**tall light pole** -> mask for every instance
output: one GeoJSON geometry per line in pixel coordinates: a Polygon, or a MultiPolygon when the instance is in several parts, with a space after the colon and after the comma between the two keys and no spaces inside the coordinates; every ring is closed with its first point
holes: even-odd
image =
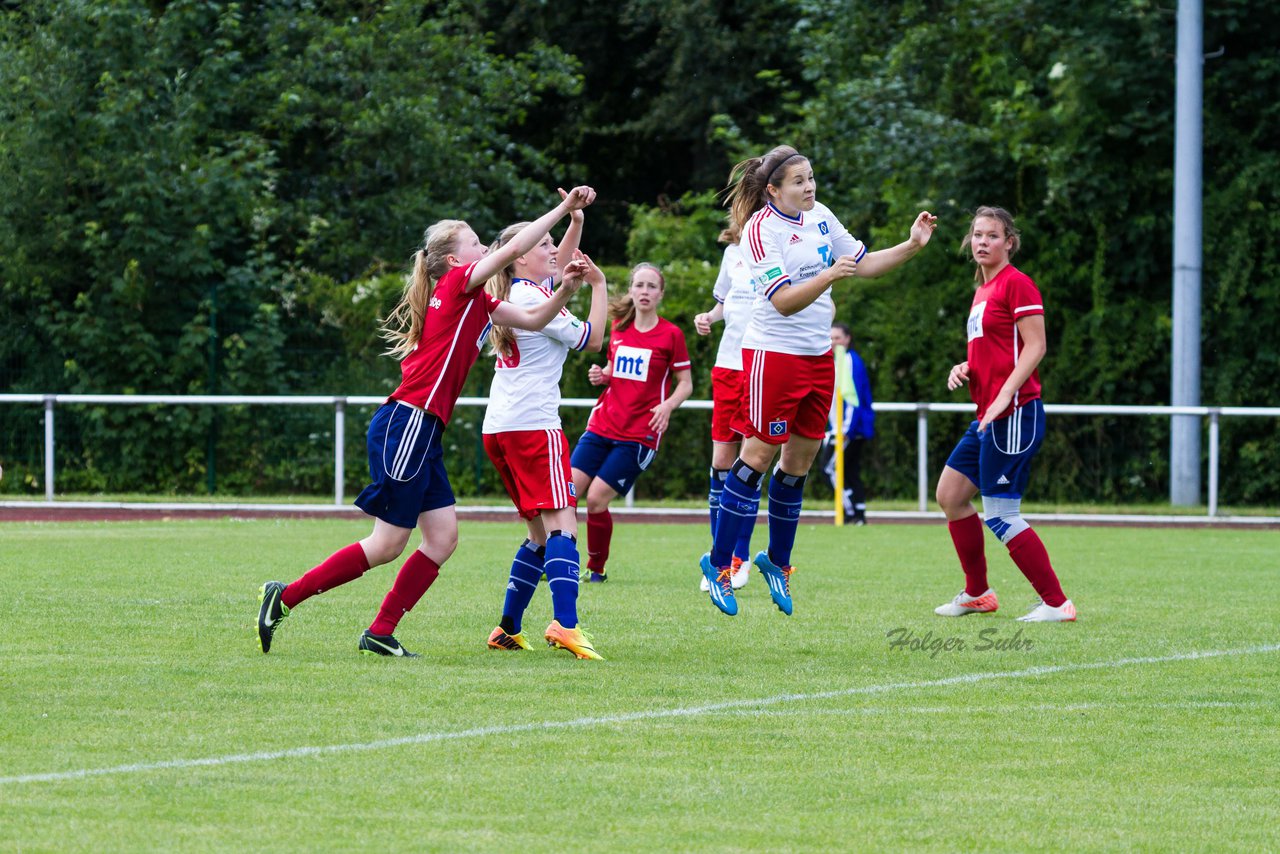
{"type": "MultiPolygon", "coordinates": [[[[1177,23],[1176,121],[1173,255],[1173,317],[1171,403],[1175,406],[1200,406],[1201,356],[1202,197],[1203,30],[1201,0],[1179,0],[1177,23]]],[[[1170,497],[1172,505],[1196,505],[1200,503],[1200,416],[1176,415],[1171,418],[1170,497]]]]}

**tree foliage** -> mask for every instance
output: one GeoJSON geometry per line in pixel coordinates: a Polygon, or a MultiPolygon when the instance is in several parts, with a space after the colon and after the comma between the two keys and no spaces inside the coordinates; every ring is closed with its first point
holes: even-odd
{"type": "MultiPolygon", "coordinates": [[[[470,219],[482,235],[546,209],[556,183],[593,182],[602,198],[588,216],[587,246],[623,288],[627,261],[656,260],[668,274],[666,314],[690,332],[697,394],[704,395],[715,342],[692,335],[692,314],[708,306],[722,215],[715,197],[735,159],[789,141],[814,158],[821,199],[874,248],[897,243],[922,207],[941,216],[934,246],[886,278],[839,286],[837,310],[851,324],[880,400],[963,400],[945,392],[946,369],[962,355],[973,268],[957,249],[974,207],[997,203],[1017,214],[1025,245],[1016,262],[1040,284],[1048,308],[1049,354],[1041,372],[1050,402],[1165,404],[1170,377],[1176,9],[1146,0],[994,0],[979,5],[948,0],[745,0],[733,3],[585,0],[582,4],[439,2],[141,2],[137,0],[51,0],[3,6],[0,31],[0,379],[7,391],[385,392],[397,378],[374,329],[400,289],[404,263],[428,223],[445,216],[470,219]]],[[[1205,8],[1203,398],[1207,404],[1268,405],[1277,399],[1280,262],[1276,251],[1280,11],[1258,0],[1232,0],[1205,8]]],[[[69,418],[82,484],[138,489],[138,458],[172,446],[151,486],[182,489],[200,481],[214,452],[257,461],[255,475],[235,488],[325,488],[324,461],[297,460],[298,435],[325,437],[324,418],[272,424],[275,414],[83,409],[69,418]]],[[[1055,476],[1036,480],[1041,498],[1139,501],[1166,494],[1168,425],[1155,418],[1056,418],[1040,464],[1055,476]]],[[[1274,420],[1225,421],[1223,500],[1274,503],[1280,495],[1274,420]]],[[[914,422],[886,415],[869,466],[875,493],[914,494],[914,422]]],[[[473,439],[479,418],[463,410],[451,430],[461,491],[494,487],[473,439]]],[[[679,414],[662,456],[681,460],[705,457],[705,419],[679,414]]],[[[674,494],[700,490],[700,466],[681,466],[643,488],[674,494]]],[[[929,458],[940,465],[962,421],[934,418],[929,458]]],[[[5,418],[0,450],[31,435],[36,416],[5,418]]],[[[594,394],[570,365],[565,394],[594,394]]],[[[483,395],[489,367],[482,359],[467,392],[483,395]]],[[[361,480],[354,438],[350,481],[361,480]]]]}

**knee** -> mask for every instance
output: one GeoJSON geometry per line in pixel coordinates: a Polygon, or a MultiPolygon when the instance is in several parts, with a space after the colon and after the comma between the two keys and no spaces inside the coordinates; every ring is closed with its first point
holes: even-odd
{"type": "Polygon", "coordinates": [[[408,541],[409,532],[405,531],[403,535],[388,532],[381,534],[376,533],[360,542],[365,552],[370,567],[379,566],[393,561],[402,554],[408,541]]]}
{"type": "Polygon", "coordinates": [[[983,497],[983,513],[985,524],[1006,546],[1018,535],[1031,527],[1021,515],[1020,510],[1021,499],[993,497],[983,497]]]}
{"type": "Polygon", "coordinates": [[[458,531],[456,527],[446,531],[440,531],[424,532],[422,550],[438,564],[442,564],[449,559],[456,549],[459,541],[458,531]]]}

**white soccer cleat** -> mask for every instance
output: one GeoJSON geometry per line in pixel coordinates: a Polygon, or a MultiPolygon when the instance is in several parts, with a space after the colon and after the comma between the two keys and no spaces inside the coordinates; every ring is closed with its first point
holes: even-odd
{"type": "Polygon", "coordinates": [[[700,583],[700,590],[703,592],[710,592],[710,584],[707,578],[703,576],[700,583]]]}
{"type": "Polygon", "coordinates": [[[750,574],[750,564],[735,556],[732,561],[731,587],[736,590],[745,586],[749,580],[750,574]]]}
{"type": "Polygon", "coordinates": [[[1069,598],[1061,606],[1055,607],[1050,606],[1040,601],[1032,610],[1022,617],[1017,618],[1018,621],[1027,622],[1072,622],[1077,620],[1076,608],[1069,598]]]}
{"type": "Polygon", "coordinates": [[[951,602],[935,608],[935,614],[948,617],[959,617],[974,613],[988,613],[995,612],[998,608],[998,599],[993,589],[989,588],[978,597],[969,596],[963,589],[951,602]]]}

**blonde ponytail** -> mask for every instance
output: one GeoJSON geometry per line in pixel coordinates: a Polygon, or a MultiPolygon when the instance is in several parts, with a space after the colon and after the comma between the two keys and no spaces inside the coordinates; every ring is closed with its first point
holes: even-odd
{"type": "Polygon", "coordinates": [[[400,300],[381,325],[381,336],[390,343],[386,354],[402,359],[412,352],[422,338],[425,316],[437,281],[449,271],[448,255],[455,251],[458,233],[469,227],[463,220],[441,220],[425,231],[423,246],[414,253],[413,264],[400,300]]]}

